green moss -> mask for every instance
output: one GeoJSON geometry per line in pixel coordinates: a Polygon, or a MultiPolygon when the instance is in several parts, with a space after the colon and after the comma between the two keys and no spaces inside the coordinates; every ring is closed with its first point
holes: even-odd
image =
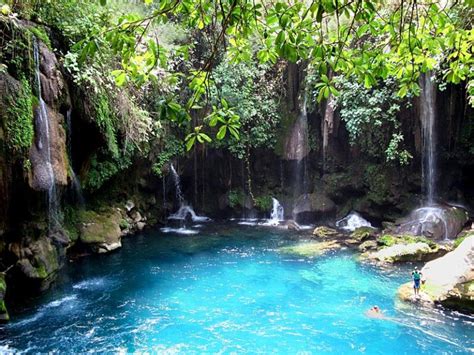
{"type": "Polygon", "coordinates": [[[26,159],[28,151],[32,144],[34,135],[33,116],[33,97],[29,81],[22,77],[20,90],[15,97],[8,98],[7,119],[5,123],[6,143],[7,147],[11,153],[26,159]]]}
{"type": "Polygon", "coordinates": [[[230,190],[228,196],[229,201],[229,205],[231,208],[235,208],[239,206],[244,206],[245,200],[245,194],[242,189],[238,189],[234,190],[230,190]]]}
{"type": "Polygon", "coordinates": [[[255,198],[255,205],[259,210],[264,211],[268,211],[272,209],[272,206],[273,204],[271,196],[259,196],[255,198]]]}
{"type": "Polygon", "coordinates": [[[422,243],[426,243],[432,249],[437,249],[438,245],[430,239],[423,237],[419,236],[405,235],[391,235],[385,234],[387,235],[383,235],[377,239],[377,242],[384,247],[389,247],[398,244],[408,244],[421,242],[422,243]]]}
{"type": "Polygon", "coordinates": [[[474,232],[470,231],[464,233],[462,233],[456,238],[453,244],[453,247],[456,248],[467,238],[474,235],[474,232]]]}
{"type": "Polygon", "coordinates": [[[359,227],[351,234],[351,238],[361,241],[369,238],[375,235],[375,231],[373,228],[367,227],[359,227]]]}
{"type": "Polygon", "coordinates": [[[125,219],[121,219],[119,225],[122,230],[127,229],[131,226],[130,225],[129,222],[125,219]]]}
{"type": "Polygon", "coordinates": [[[99,94],[96,99],[95,103],[95,107],[96,115],[95,120],[106,140],[107,148],[112,157],[116,159],[119,158],[119,150],[117,142],[115,122],[115,116],[112,111],[110,105],[108,97],[104,94],[99,94]]]}
{"type": "Polygon", "coordinates": [[[29,27],[28,30],[30,33],[42,42],[50,49],[52,48],[51,42],[48,35],[43,27],[39,26],[35,27],[29,27]]]}

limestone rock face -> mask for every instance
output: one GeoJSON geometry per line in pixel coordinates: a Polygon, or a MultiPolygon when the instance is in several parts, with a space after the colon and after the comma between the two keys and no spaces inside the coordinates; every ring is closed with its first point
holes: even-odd
{"type": "Polygon", "coordinates": [[[101,253],[106,253],[121,247],[121,235],[120,222],[122,219],[120,212],[115,209],[103,212],[86,211],[82,213],[81,217],[80,234],[79,238],[82,243],[90,247],[94,252],[101,253]]]}

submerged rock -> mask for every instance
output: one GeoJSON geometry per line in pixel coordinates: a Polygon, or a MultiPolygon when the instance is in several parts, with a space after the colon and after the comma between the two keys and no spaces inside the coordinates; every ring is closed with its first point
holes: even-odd
{"type": "Polygon", "coordinates": [[[286,223],[288,230],[296,231],[300,231],[301,229],[300,225],[295,221],[293,220],[288,220],[286,223]]]}
{"type": "Polygon", "coordinates": [[[454,238],[462,229],[468,220],[468,213],[463,209],[458,207],[444,206],[439,207],[426,207],[420,208],[414,211],[406,218],[397,221],[395,231],[399,234],[408,234],[420,236],[425,236],[434,239],[445,239],[454,238]]]}
{"type": "Polygon", "coordinates": [[[291,246],[287,246],[279,248],[278,251],[285,254],[291,254],[296,256],[309,257],[314,257],[322,255],[328,251],[333,250],[340,249],[342,245],[334,241],[328,241],[324,242],[304,242],[296,244],[291,246]]]}
{"type": "Polygon", "coordinates": [[[122,220],[122,216],[120,212],[116,210],[108,210],[104,212],[87,211],[81,212],[81,217],[80,234],[79,238],[82,243],[90,247],[95,253],[106,253],[121,247],[121,234],[120,223],[122,220]]]}

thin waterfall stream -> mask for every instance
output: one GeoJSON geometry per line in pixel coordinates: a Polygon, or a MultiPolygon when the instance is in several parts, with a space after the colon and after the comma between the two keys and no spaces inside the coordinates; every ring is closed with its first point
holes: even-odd
{"type": "Polygon", "coordinates": [[[33,43],[35,70],[35,74],[39,105],[39,109],[36,116],[36,123],[37,145],[38,149],[42,155],[45,162],[45,167],[44,171],[46,175],[47,181],[48,214],[48,223],[50,231],[59,224],[58,214],[59,208],[59,203],[56,186],[56,181],[52,162],[51,149],[49,119],[47,108],[42,96],[42,90],[40,70],[39,43],[35,37],[33,43]]]}

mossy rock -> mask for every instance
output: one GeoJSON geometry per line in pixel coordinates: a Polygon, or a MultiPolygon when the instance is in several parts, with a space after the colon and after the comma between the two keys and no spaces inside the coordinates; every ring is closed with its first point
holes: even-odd
{"type": "Polygon", "coordinates": [[[26,247],[24,248],[23,257],[17,261],[17,266],[19,269],[27,278],[38,281],[43,282],[49,279],[52,279],[61,266],[59,252],[48,237],[44,236],[32,242],[26,247]]]}
{"type": "Polygon", "coordinates": [[[431,240],[425,237],[408,235],[402,235],[384,234],[377,239],[378,244],[384,247],[389,247],[398,244],[427,243],[431,249],[438,249],[438,244],[431,240]]]}
{"type": "Polygon", "coordinates": [[[367,251],[376,250],[378,246],[376,241],[372,240],[367,240],[360,244],[358,248],[360,252],[366,253],[367,251]]]}
{"type": "Polygon", "coordinates": [[[319,256],[331,250],[335,250],[341,248],[340,244],[334,241],[328,241],[326,242],[303,242],[295,245],[282,247],[278,249],[279,252],[285,254],[289,254],[302,257],[307,257],[311,258],[319,256]]]}
{"type": "Polygon", "coordinates": [[[352,232],[350,237],[353,239],[358,240],[361,242],[366,240],[370,238],[376,237],[377,233],[375,229],[370,227],[359,227],[352,232]]]}
{"type": "Polygon", "coordinates": [[[79,230],[80,230],[79,240],[84,244],[89,245],[93,251],[100,253],[107,252],[115,249],[121,247],[121,230],[120,225],[123,219],[121,213],[115,209],[109,209],[100,212],[88,210],[89,211],[81,211],[79,216],[80,224],[79,230]]]}
{"type": "Polygon", "coordinates": [[[332,228],[325,226],[320,226],[315,228],[312,234],[317,237],[320,238],[326,239],[327,238],[335,238],[341,236],[341,234],[336,230],[332,228]]]}

